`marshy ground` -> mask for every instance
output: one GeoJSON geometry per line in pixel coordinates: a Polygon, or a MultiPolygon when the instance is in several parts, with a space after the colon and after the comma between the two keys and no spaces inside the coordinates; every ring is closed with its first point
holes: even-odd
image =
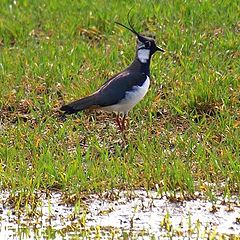
{"type": "Polygon", "coordinates": [[[135,56],[135,38],[129,32],[116,26],[113,21],[126,22],[128,10],[132,7],[132,1],[98,1],[93,4],[86,1],[33,1],[0,1],[0,143],[1,233],[24,238],[33,237],[54,239],[76,234],[80,237],[101,237],[105,234],[119,238],[136,238],[142,234],[146,237],[158,237],[152,229],[142,225],[154,211],[160,218],[155,221],[162,236],[179,238],[183,237],[219,239],[239,239],[240,140],[240,132],[239,35],[240,27],[237,1],[175,1],[171,3],[167,1],[140,1],[134,4],[133,13],[135,26],[140,32],[154,34],[158,45],[166,49],[165,53],[154,56],[151,68],[152,79],[149,92],[142,102],[136,106],[129,116],[129,127],[124,136],[117,130],[112,114],[98,112],[87,112],[63,118],[58,109],[64,103],[90,94],[108,78],[128,65],[135,56]],[[120,225],[114,219],[111,224],[104,225],[116,211],[124,211],[128,226],[120,225]],[[148,205],[139,210],[138,202],[142,199],[148,205]],[[50,218],[62,219],[56,225],[50,218]],[[37,225],[42,217],[47,224],[37,225]],[[221,231],[222,221],[228,230],[221,231]],[[219,224],[210,224],[211,219],[219,224]],[[203,221],[204,215],[210,221],[203,221]],[[66,218],[74,223],[68,224],[66,218]],[[129,198],[132,193],[136,198],[129,198]],[[226,222],[221,220],[227,216],[226,222]],[[152,200],[153,206],[148,206],[152,200]]]}
{"type": "Polygon", "coordinates": [[[173,199],[167,195],[161,196],[157,192],[140,190],[134,191],[121,191],[113,190],[110,192],[106,192],[99,195],[95,194],[91,194],[87,197],[80,200],[78,195],[64,195],[58,192],[45,193],[39,192],[34,194],[34,199],[27,205],[23,206],[25,210],[16,212],[11,204],[14,202],[8,193],[2,194],[2,199],[3,209],[1,209],[1,220],[2,220],[0,237],[3,239],[11,237],[16,238],[43,238],[60,239],[64,237],[74,238],[81,237],[88,239],[96,238],[99,239],[165,239],[173,238],[177,239],[181,238],[200,239],[236,239],[240,231],[239,219],[240,207],[239,198],[236,196],[226,199],[219,197],[213,202],[206,201],[200,193],[196,194],[196,198],[191,200],[186,200],[183,196],[179,195],[173,199]]]}

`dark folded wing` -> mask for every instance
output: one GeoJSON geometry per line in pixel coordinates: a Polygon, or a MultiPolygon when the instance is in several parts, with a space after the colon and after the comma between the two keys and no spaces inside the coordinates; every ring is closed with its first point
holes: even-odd
{"type": "Polygon", "coordinates": [[[98,105],[101,106],[108,106],[116,104],[124,98],[125,96],[126,91],[130,91],[134,86],[142,86],[145,81],[147,77],[145,73],[134,73],[130,71],[124,71],[115,76],[107,81],[94,95],[96,96],[98,105]]]}

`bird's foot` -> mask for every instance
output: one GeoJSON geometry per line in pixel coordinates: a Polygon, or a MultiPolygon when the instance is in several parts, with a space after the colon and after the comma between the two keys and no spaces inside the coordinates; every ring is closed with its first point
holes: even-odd
{"type": "Polygon", "coordinates": [[[116,120],[118,127],[121,132],[125,132],[124,131],[126,128],[125,124],[126,118],[126,114],[124,115],[121,121],[120,120],[119,115],[118,113],[116,120]]]}

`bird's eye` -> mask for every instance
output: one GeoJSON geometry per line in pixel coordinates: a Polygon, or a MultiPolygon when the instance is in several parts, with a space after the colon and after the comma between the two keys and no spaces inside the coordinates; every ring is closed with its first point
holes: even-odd
{"type": "Polygon", "coordinates": [[[149,41],[147,41],[143,44],[145,44],[145,47],[149,48],[151,46],[151,42],[149,41]]]}

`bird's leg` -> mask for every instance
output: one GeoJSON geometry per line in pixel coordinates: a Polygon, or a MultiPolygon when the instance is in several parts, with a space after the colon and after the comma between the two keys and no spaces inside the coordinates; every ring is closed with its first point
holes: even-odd
{"type": "Polygon", "coordinates": [[[119,113],[117,113],[116,120],[118,126],[120,131],[122,131],[122,127],[119,117],[119,113]]]}

